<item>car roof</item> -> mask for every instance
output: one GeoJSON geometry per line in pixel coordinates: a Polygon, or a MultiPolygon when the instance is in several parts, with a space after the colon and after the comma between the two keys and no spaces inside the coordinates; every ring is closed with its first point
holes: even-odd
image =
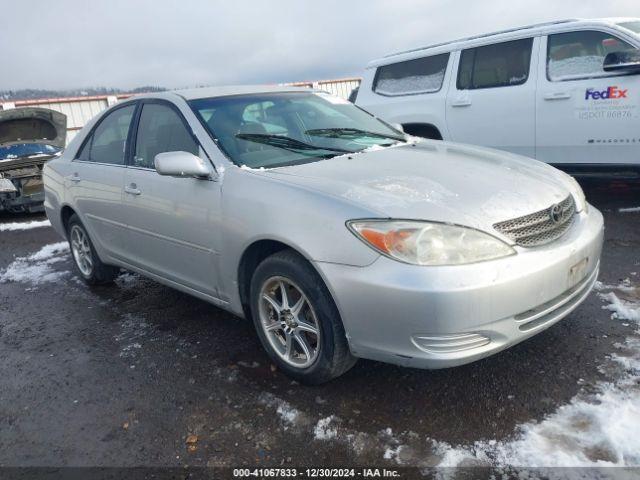
{"type": "Polygon", "coordinates": [[[639,20],[638,18],[628,17],[618,17],[614,18],[582,19],[565,19],[512,28],[429,45],[393,53],[369,62],[367,68],[375,67],[421,56],[425,54],[431,54],[444,53],[464,48],[495,42],[496,40],[505,41],[518,38],[534,36],[556,31],[563,31],[570,27],[578,26],[582,27],[597,26],[614,26],[622,22],[639,20]]]}
{"type": "Polygon", "coordinates": [[[188,101],[198,99],[207,98],[260,93],[289,92],[315,92],[317,90],[306,87],[284,86],[274,85],[240,85],[238,86],[229,86],[207,87],[173,90],[169,91],[145,94],[135,96],[136,99],[143,98],[175,98],[176,95],[188,101]]]}

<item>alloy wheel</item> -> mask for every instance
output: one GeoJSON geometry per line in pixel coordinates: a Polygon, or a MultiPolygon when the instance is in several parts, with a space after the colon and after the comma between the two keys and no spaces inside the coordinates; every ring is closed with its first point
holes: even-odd
{"type": "Polygon", "coordinates": [[[74,259],[81,273],[86,277],[90,277],[93,271],[93,257],[88,237],[85,231],[77,225],[73,225],[70,232],[71,248],[74,259]]]}
{"type": "Polygon", "coordinates": [[[306,368],[313,364],[317,357],[320,349],[320,329],[318,320],[312,305],[304,293],[293,281],[281,276],[277,276],[266,279],[260,291],[259,306],[260,325],[269,343],[277,355],[286,363],[297,368],[306,368]]]}

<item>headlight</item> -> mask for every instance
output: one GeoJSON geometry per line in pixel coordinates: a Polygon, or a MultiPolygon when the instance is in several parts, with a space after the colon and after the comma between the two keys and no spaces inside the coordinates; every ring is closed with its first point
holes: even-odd
{"type": "Polygon", "coordinates": [[[588,204],[584,193],[581,187],[577,181],[570,175],[566,174],[568,180],[572,187],[572,192],[574,199],[576,203],[576,211],[579,212],[583,211],[588,214],[588,204]]]}
{"type": "Polygon", "coordinates": [[[502,241],[490,235],[474,229],[455,225],[417,221],[389,220],[354,220],[346,223],[348,227],[362,240],[368,245],[381,253],[398,261],[418,265],[458,265],[495,259],[515,254],[515,250],[502,241]]]}

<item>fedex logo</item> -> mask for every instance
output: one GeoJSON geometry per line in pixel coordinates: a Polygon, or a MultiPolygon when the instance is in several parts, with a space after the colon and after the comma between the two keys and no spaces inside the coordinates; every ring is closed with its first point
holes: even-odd
{"type": "Polygon", "coordinates": [[[592,88],[587,89],[585,95],[585,100],[591,99],[595,100],[604,99],[614,99],[627,98],[627,89],[620,89],[616,86],[611,86],[601,91],[595,90],[592,88]]]}

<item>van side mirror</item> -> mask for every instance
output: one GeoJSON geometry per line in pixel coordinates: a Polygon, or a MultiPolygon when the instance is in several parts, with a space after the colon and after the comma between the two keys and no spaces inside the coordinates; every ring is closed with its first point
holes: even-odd
{"type": "Polygon", "coordinates": [[[640,51],[634,50],[635,51],[612,52],[606,55],[603,62],[603,70],[607,72],[618,72],[640,73],[640,51]]]}
{"type": "Polygon", "coordinates": [[[191,153],[183,151],[162,152],[155,156],[154,161],[155,167],[158,174],[166,176],[204,178],[208,179],[212,177],[212,172],[203,159],[191,153]]]}

